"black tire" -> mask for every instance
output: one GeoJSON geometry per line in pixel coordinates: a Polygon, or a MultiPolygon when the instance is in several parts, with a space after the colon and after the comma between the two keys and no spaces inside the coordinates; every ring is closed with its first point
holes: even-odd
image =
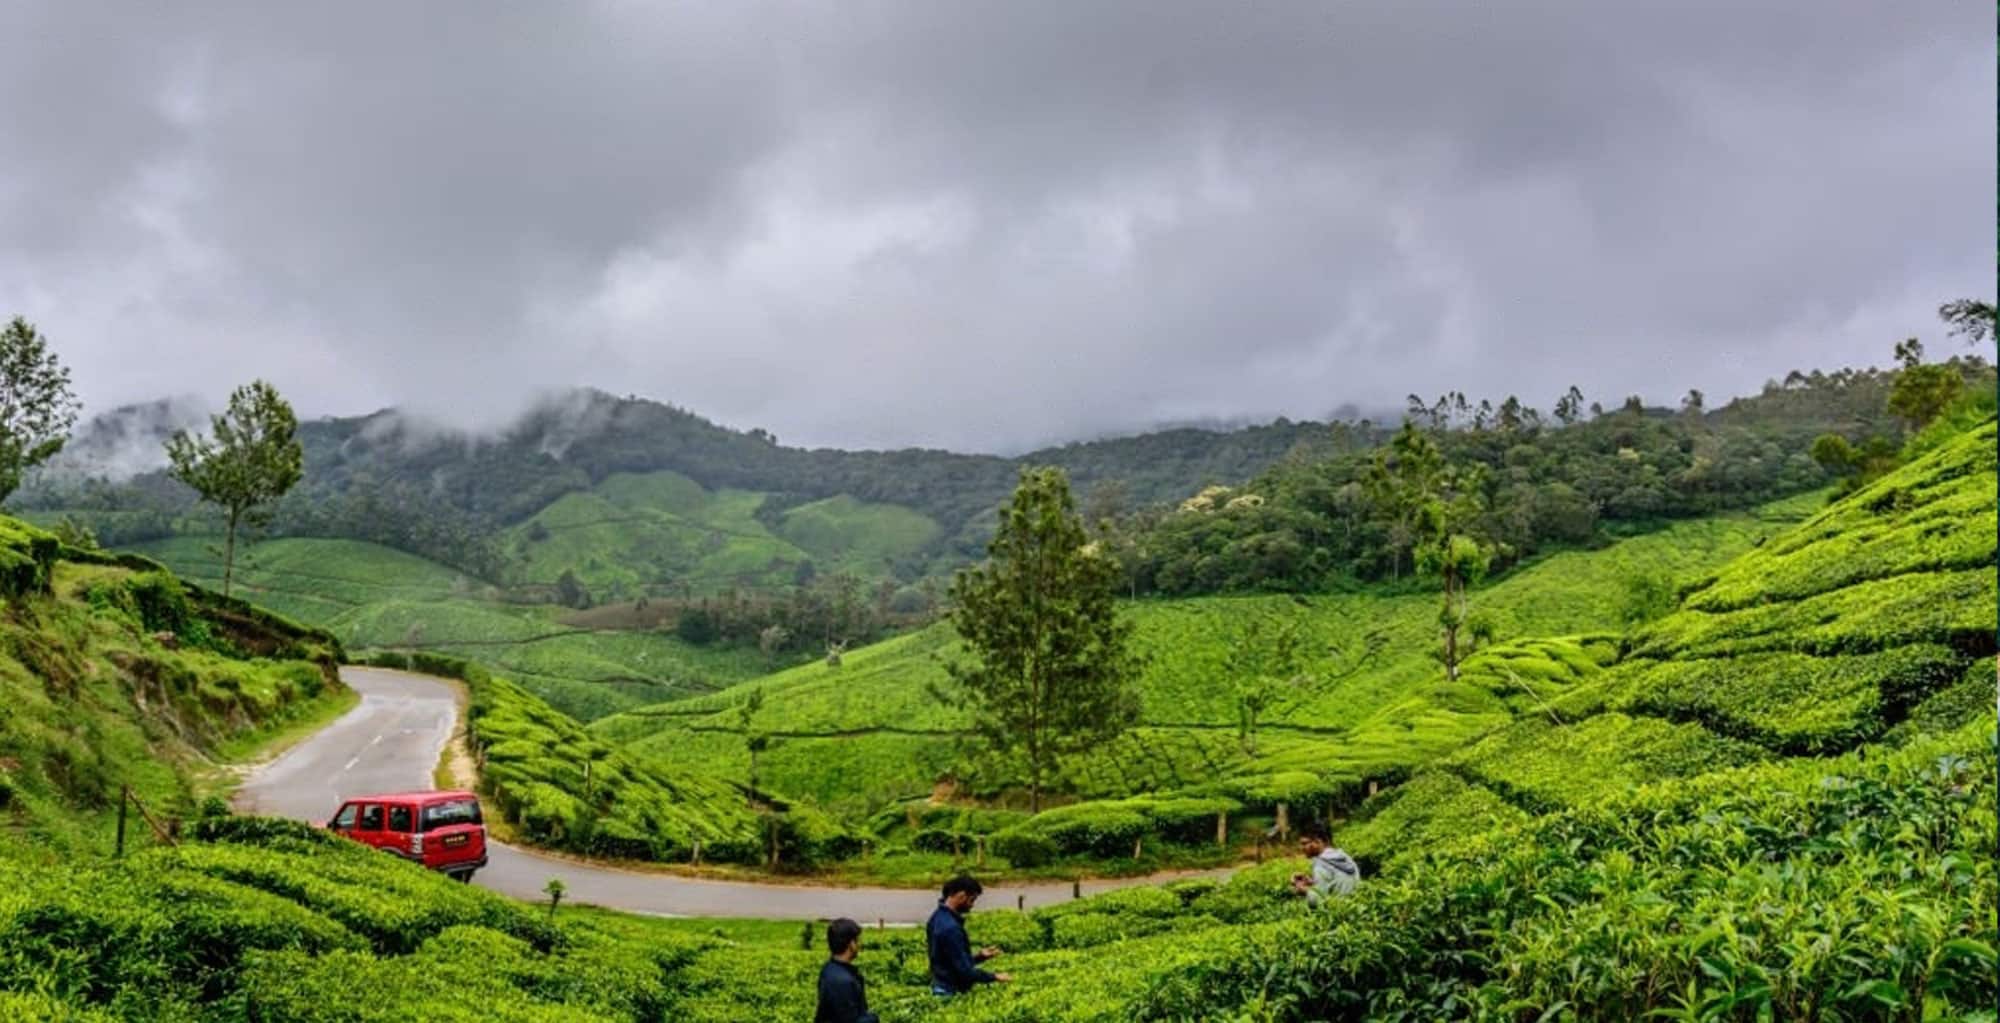
{"type": "Polygon", "coordinates": [[[461,871],[453,872],[452,875],[457,881],[469,884],[475,872],[474,870],[461,871]]]}

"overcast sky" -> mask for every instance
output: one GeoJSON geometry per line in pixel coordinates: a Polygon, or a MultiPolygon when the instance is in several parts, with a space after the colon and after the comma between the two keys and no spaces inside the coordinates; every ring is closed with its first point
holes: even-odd
{"type": "Polygon", "coordinates": [[[182,393],[218,402],[233,385],[262,374],[308,414],[357,413],[396,403],[469,427],[496,423],[541,389],[582,384],[667,400],[736,426],[767,426],[788,443],[995,450],[1193,416],[1322,417],[1343,402],[1398,407],[1407,392],[1519,393],[1544,409],[1572,381],[1594,398],[1746,393],[1789,369],[1887,363],[1893,342],[1914,332],[1948,352],[1933,311],[1944,300],[1994,292],[1995,94],[1993,10],[1964,0],[1743,2],[1197,2],[481,3],[152,4],[0,0],[0,315],[27,315],[54,341],[91,408],[182,393]]]}

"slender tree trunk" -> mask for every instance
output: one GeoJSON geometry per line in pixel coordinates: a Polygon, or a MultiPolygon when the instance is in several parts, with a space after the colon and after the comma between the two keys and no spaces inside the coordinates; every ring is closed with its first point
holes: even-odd
{"type": "Polygon", "coordinates": [[[1459,663],[1457,635],[1464,621],[1463,586],[1448,568],[1445,580],[1446,624],[1445,629],[1445,660],[1449,680],[1455,682],[1459,677],[1458,667],[1459,663]]]}
{"type": "Polygon", "coordinates": [[[236,536],[241,511],[233,507],[229,511],[226,534],[223,596],[230,596],[233,577],[233,561],[236,536]]]}
{"type": "Polygon", "coordinates": [[[1456,646],[1457,624],[1447,624],[1445,632],[1445,658],[1449,681],[1458,681],[1458,668],[1456,646]]]}

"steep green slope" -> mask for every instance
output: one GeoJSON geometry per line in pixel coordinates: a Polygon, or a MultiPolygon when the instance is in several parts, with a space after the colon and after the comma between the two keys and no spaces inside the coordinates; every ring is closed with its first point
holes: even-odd
{"type": "MultiPolygon", "coordinates": [[[[1414,589],[1405,595],[1342,594],[1307,597],[1238,597],[1139,602],[1129,605],[1148,664],[1141,683],[1145,726],[1112,746],[1069,765],[1069,783],[1078,796],[1119,796],[1215,781],[1299,771],[1328,774],[1330,758],[1376,743],[1410,748],[1407,733],[1429,708],[1472,700],[1476,678],[1448,692],[1433,686],[1439,668],[1430,657],[1436,598],[1414,589]],[[1287,695],[1262,729],[1255,758],[1242,750],[1227,657],[1244,621],[1254,615],[1298,624],[1317,656],[1314,684],[1287,695]]],[[[961,765],[955,742],[964,723],[928,698],[926,684],[944,680],[940,658],[956,653],[947,627],[939,626],[845,654],[838,669],[816,662],[759,680],[768,697],[758,727],[779,740],[763,758],[764,778],[781,791],[858,809],[928,793],[941,775],[961,765]]],[[[1625,579],[1642,572],[1699,577],[1820,505],[1820,498],[1804,496],[1744,514],[1683,523],[1597,551],[1565,552],[1543,560],[1478,593],[1477,605],[1494,618],[1503,636],[1584,634],[1617,628],[1625,579]]],[[[745,689],[629,711],[594,723],[594,733],[679,764],[701,764],[742,777],[749,767],[735,711],[745,689]]],[[[959,780],[976,791],[992,794],[1013,783],[1011,773],[989,769],[984,775],[960,770],[959,780]]],[[[1435,735],[1435,746],[1462,741],[1462,728],[1435,735]]],[[[1487,708],[1504,720],[1514,712],[1498,699],[1487,708]]]]}
{"type": "MultiPolygon", "coordinates": [[[[71,855],[106,855],[112,848],[120,789],[128,786],[159,817],[188,815],[216,758],[276,729],[326,716],[352,701],[334,672],[341,649],[333,637],[292,624],[250,606],[184,586],[156,565],[60,548],[53,538],[13,519],[0,519],[0,709],[0,855],[41,861],[71,855]]],[[[135,819],[129,836],[135,845],[149,844],[151,832],[135,819]]]]}
{"type": "Polygon", "coordinates": [[[1356,854],[1384,860],[1413,855],[1472,815],[1470,808],[1505,804],[1533,814],[1581,804],[1640,780],[1755,759],[1840,753],[1886,738],[1954,727],[1994,707],[1996,592],[1995,425],[1992,420],[1869,486],[1725,567],[1690,592],[1679,611],[1639,631],[1626,644],[1632,653],[1613,668],[1555,700],[1547,717],[1523,719],[1418,775],[1411,784],[1362,808],[1369,820],[1350,837],[1356,854]]]}

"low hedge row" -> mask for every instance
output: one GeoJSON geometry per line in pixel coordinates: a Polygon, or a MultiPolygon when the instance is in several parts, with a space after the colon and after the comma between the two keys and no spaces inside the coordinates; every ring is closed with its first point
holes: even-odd
{"type": "Polygon", "coordinates": [[[1081,803],[1049,810],[992,835],[988,848],[1020,867],[1038,867],[1063,856],[1130,857],[1136,844],[1149,840],[1185,845],[1213,844],[1218,817],[1243,811],[1243,803],[1224,797],[1182,797],[1160,799],[1146,798],[1081,803]]]}

